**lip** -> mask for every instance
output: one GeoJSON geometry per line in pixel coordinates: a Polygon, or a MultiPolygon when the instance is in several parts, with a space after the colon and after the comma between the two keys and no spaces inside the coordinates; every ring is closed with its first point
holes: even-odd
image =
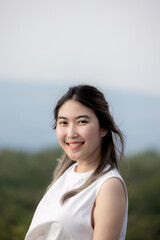
{"type": "Polygon", "coordinates": [[[66,142],[66,143],[69,147],[71,149],[77,149],[81,147],[84,143],[85,142],[66,142]]]}

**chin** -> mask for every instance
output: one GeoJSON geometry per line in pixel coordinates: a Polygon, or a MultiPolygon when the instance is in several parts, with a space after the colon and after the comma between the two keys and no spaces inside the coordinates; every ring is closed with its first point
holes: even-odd
{"type": "Polygon", "coordinates": [[[68,155],[69,158],[74,161],[78,161],[80,159],[78,157],[74,156],[70,156],[68,155]]]}
{"type": "Polygon", "coordinates": [[[66,153],[69,159],[74,160],[72,161],[77,161],[77,158],[74,156],[66,153]]]}
{"type": "Polygon", "coordinates": [[[69,157],[70,159],[76,162],[78,159],[74,157],[69,157]]]}

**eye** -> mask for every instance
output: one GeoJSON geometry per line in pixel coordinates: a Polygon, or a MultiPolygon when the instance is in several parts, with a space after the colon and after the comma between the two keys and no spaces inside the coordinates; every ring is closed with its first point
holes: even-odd
{"type": "Polygon", "coordinates": [[[81,120],[77,123],[80,124],[84,124],[89,123],[85,120],[81,120]]]}
{"type": "Polygon", "coordinates": [[[67,125],[67,121],[59,121],[58,124],[61,125],[67,125]]]}

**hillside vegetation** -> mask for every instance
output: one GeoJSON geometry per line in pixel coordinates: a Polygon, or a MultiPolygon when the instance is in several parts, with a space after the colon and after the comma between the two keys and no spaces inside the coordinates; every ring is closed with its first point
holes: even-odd
{"type": "MultiPolygon", "coordinates": [[[[56,160],[59,155],[60,157],[60,151],[56,150],[50,151],[46,151],[36,154],[28,154],[20,152],[13,152],[8,150],[0,151],[0,222],[1,240],[23,240],[27,231],[36,207],[43,195],[48,185],[52,179],[53,171],[56,165],[56,160]]],[[[123,173],[122,174],[126,182],[129,196],[129,215],[127,235],[126,240],[159,240],[160,238],[160,160],[160,156],[153,152],[149,152],[143,154],[128,158],[128,161],[123,163],[123,173]]]]}

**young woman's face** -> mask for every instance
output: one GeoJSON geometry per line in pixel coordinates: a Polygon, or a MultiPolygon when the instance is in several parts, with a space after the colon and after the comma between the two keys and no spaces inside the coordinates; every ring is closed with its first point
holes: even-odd
{"type": "Polygon", "coordinates": [[[65,151],[69,158],[75,161],[95,161],[95,160],[99,161],[101,156],[101,151],[102,137],[106,134],[100,127],[97,116],[95,114],[92,109],[89,108],[77,101],[69,100],[60,107],[58,115],[56,131],[57,137],[60,145],[64,151],[65,151]]]}

